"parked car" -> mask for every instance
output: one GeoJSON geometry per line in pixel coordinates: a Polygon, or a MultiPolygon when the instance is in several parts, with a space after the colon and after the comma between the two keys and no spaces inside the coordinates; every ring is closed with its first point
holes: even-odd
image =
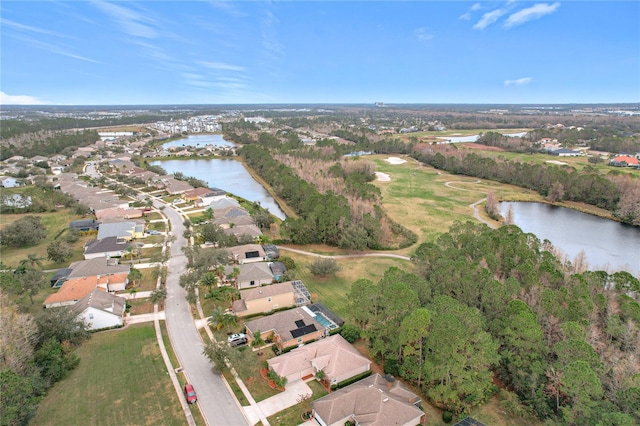
{"type": "Polygon", "coordinates": [[[187,384],[184,386],[184,390],[187,401],[189,404],[193,404],[197,402],[197,396],[195,391],[192,385],[191,384],[187,384]]]}
{"type": "Polygon", "coordinates": [[[232,334],[228,336],[228,342],[231,346],[235,347],[243,345],[247,343],[247,339],[245,334],[244,333],[240,333],[238,334],[232,334]]]}
{"type": "Polygon", "coordinates": [[[155,230],[146,230],[146,233],[149,235],[162,235],[163,233],[159,231],[155,230]]]}

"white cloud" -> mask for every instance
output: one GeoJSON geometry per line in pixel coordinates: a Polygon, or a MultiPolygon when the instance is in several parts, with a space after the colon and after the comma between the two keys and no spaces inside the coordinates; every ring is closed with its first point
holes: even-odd
{"type": "Polygon", "coordinates": [[[50,102],[45,101],[41,100],[36,97],[27,95],[9,95],[4,92],[0,91],[0,105],[37,105],[50,104],[50,102]]]}
{"type": "Polygon", "coordinates": [[[57,54],[75,59],[93,63],[101,63],[100,61],[96,60],[83,56],[74,53],[69,51],[64,47],[49,43],[46,43],[39,40],[35,40],[28,37],[14,36],[14,38],[23,42],[33,47],[45,50],[46,51],[57,54]]]}
{"type": "Polygon", "coordinates": [[[480,10],[481,6],[480,3],[476,3],[470,7],[464,14],[459,17],[459,19],[464,20],[470,20],[471,18],[472,12],[479,10],[480,10]]]}
{"type": "Polygon", "coordinates": [[[0,18],[0,23],[4,28],[9,27],[20,31],[27,32],[31,32],[60,37],[67,37],[66,35],[39,28],[23,24],[17,22],[2,18],[0,18]]]}
{"type": "Polygon", "coordinates": [[[504,25],[505,28],[510,28],[527,22],[555,12],[561,4],[557,2],[552,4],[540,3],[512,14],[507,19],[504,25]]]}
{"type": "Polygon", "coordinates": [[[511,80],[505,80],[504,82],[504,86],[520,86],[528,84],[532,81],[532,77],[524,77],[519,79],[511,80]]]}
{"type": "Polygon", "coordinates": [[[417,37],[420,42],[425,42],[433,39],[434,35],[429,32],[427,28],[421,27],[422,28],[417,28],[414,32],[415,36],[417,37]]]}
{"type": "Polygon", "coordinates": [[[235,65],[218,62],[199,61],[198,63],[201,65],[211,69],[218,70],[236,71],[241,72],[245,71],[245,68],[241,66],[237,66],[235,65]]]}
{"type": "Polygon", "coordinates": [[[508,12],[502,9],[497,9],[490,12],[485,13],[482,17],[472,28],[481,30],[494,23],[502,16],[508,12]]]}
{"type": "Polygon", "coordinates": [[[123,31],[128,34],[137,37],[152,39],[158,37],[157,31],[151,26],[155,24],[153,19],[147,14],[144,14],[122,6],[107,2],[101,1],[97,1],[93,3],[105,13],[109,15],[121,26],[123,31]]]}

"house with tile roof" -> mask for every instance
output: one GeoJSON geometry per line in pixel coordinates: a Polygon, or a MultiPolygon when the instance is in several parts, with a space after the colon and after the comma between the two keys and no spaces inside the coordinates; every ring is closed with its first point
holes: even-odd
{"type": "Polygon", "coordinates": [[[105,258],[97,258],[95,259],[77,261],[70,264],[69,268],[71,271],[68,276],[68,278],[77,278],[93,276],[95,275],[106,276],[120,274],[128,274],[130,270],[130,266],[127,264],[119,264],[116,258],[109,259],[105,258]]]}
{"type": "Polygon", "coordinates": [[[254,333],[259,331],[264,341],[271,340],[281,349],[296,346],[314,340],[319,340],[330,332],[314,318],[309,310],[304,307],[298,307],[246,322],[245,325],[247,337],[251,342],[254,338],[254,333]]]}
{"type": "Polygon", "coordinates": [[[97,239],[102,239],[110,237],[115,237],[129,241],[133,239],[144,238],[146,237],[145,230],[145,224],[140,222],[124,221],[122,222],[113,222],[101,223],[98,229],[97,239]]]}
{"type": "Polygon", "coordinates": [[[241,264],[255,262],[260,262],[268,260],[265,252],[261,245],[257,244],[243,244],[245,245],[234,246],[227,249],[230,252],[232,261],[237,264],[241,264]]]}
{"type": "Polygon", "coordinates": [[[331,336],[294,349],[287,353],[275,357],[268,360],[269,368],[282,377],[286,377],[289,382],[316,375],[321,369],[325,374],[326,380],[333,385],[364,373],[370,370],[371,361],[365,357],[339,334],[331,336]]]}
{"type": "Polygon", "coordinates": [[[292,283],[289,281],[281,283],[261,286],[241,291],[240,294],[240,299],[233,302],[232,309],[233,313],[240,317],[269,312],[281,308],[292,307],[296,305],[296,300],[292,283]]]}
{"type": "Polygon", "coordinates": [[[125,299],[121,297],[95,289],[77,302],[71,309],[74,314],[86,324],[89,330],[98,330],[119,327],[123,326],[124,322],[125,304],[125,299]]]}
{"type": "Polygon", "coordinates": [[[96,275],[92,277],[88,277],[72,279],[68,279],[59,289],[57,292],[50,295],[46,298],[43,304],[45,308],[50,308],[73,305],[92,291],[97,289],[98,280],[96,275]]]}
{"type": "Polygon", "coordinates": [[[132,244],[125,239],[113,236],[104,238],[91,240],[84,245],[84,258],[86,259],[101,258],[122,257],[127,249],[132,244]]]}
{"type": "Polygon", "coordinates": [[[412,392],[399,381],[392,378],[388,379],[377,373],[350,385],[335,391],[313,402],[313,410],[315,419],[321,426],[343,426],[348,420],[360,425],[375,426],[388,426],[392,425],[411,426],[425,424],[426,416],[420,408],[421,401],[419,397],[412,392]]]}
{"type": "Polygon", "coordinates": [[[245,225],[230,227],[222,230],[226,234],[235,236],[239,240],[244,237],[252,240],[262,235],[260,228],[254,224],[245,225]]]}

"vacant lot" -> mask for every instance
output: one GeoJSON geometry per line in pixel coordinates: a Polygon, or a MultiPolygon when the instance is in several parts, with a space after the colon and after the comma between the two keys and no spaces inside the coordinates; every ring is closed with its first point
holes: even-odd
{"type": "Polygon", "coordinates": [[[55,385],[41,403],[31,424],[46,425],[157,425],[182,425],[186,423],[179,401],[167,373],[156,340],[153,325],[134,325],[121,330],[99,333],[92,336],[91,340],[82,345],[77,352],[81,360],[80,365],[66,378],[55,385]]]}

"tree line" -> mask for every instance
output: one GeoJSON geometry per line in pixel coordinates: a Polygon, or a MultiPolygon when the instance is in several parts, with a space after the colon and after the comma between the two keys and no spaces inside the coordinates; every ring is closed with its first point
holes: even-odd
{"type": "Polygon", "coordinates": [[[581,265],[561,261],[554,256],[552,245],[511,225],[493,231],[484,224],[457,223],[434,243],[423,243],[414,253],[415,273],[391,267],[377,283],[364,279],[353,282],[348,297],[353,318],[368,341],[372,354],[384,364],[385,371],[402,377],[421,389],[433,404],[451,412],[462,413],[485,402],[496,392],[511,402],[511,414],[534,415],[551,423],[630,425],[640,422],[640,365],[637,361],[640,338],[640,281],[627,272],[586,271],[581,265]]]}
{"type": "Polygon", "coordinates": [[[70,133],[68,132],[57,132],[50,135],[39,138],[29,143],[25,142],[19,146],[12,144],[3,144],[0,154],[0,161],[4,160],[13,156],[18,155],[29,158],[38,155],[49,156],[61,153],[67,149],[88,146],[100,139],[96,130],[84,130],[70,133]]]}
{"type": "Polygon", "coordinates": [[[502,159],[495,159],[464,151],[451,146],[441,147],[428,146],[417,149],[410,155],[419,161],[454,174],[461,174],[515,185],[536,191],[550,201],[574,201],[587,203],[607,210],[624,222],[636,225],[640,224],[640,184],[637,180],[621,179],[601,175],[595,168],[588,166],[581,170],[549,164],[538,164],[524,163],[502,159]]]}

